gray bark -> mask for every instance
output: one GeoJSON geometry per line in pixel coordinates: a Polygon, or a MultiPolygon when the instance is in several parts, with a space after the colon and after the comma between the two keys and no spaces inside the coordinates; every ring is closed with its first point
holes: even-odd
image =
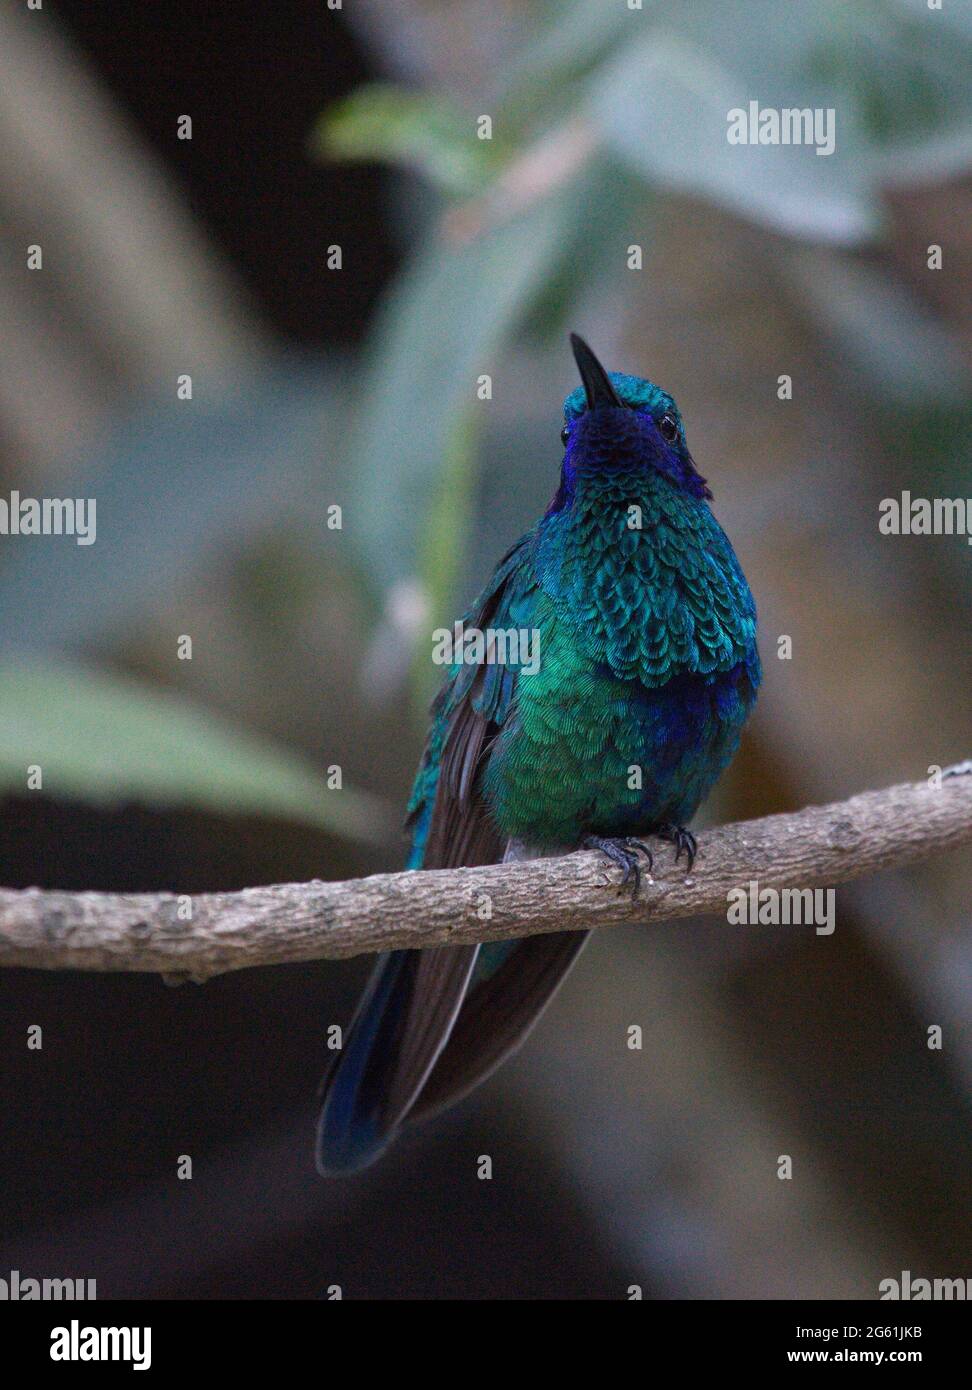
{"type": "Polygon", "coordinates": [[[671,919],[702,913],[726,914],[729,891],[757,882],[760,889],[809,888],[832,885],[972,842],[972,762],[945,772],[939,786],[923,782],[862,793],[844,802],[717,828],[699,835],[699,854],[691,876],[673,862],[672,846],[649,840],[656,859],[652,876],[644,874],[639,898],[618,891],[619,872],[594,851],[472,868],[382,874],[347,882],[312,882],[250,888],[240,892],[196,895],[0,890],[0,965],[60,969],[160,972],[170,977],[202,979],[234,969],[382,951],[504,939],[540,933],[671,919]]]}

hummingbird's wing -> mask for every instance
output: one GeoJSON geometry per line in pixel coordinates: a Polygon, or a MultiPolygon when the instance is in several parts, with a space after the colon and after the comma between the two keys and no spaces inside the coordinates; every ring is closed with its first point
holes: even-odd
{"type": "MultiPolygon", "coordinates": [[[[449,1038],[469,986],[479,949],[476,945],[393,952],[380,959],[348,1031],[346,1042],[323,1086],[323,1104],[318,1128],[317,1165],[322,1174],[361,1168],[377,1157],[412,1109],[449,1038]]],[[[491,741],[506,719],[515,690],[516,670],[503,664],[457,664],[433,705],[433,722],[416,780],[407,823],[413,832],[412,867],[451,867],[499,862],[506,844],[491,820],[478,788],[479,773],[491,741]]],[[[502,559],[486,589],[463,621],[466,627],[500,626],[508,609],[523,597],[534,582],[526,553],[533,537],[530,532],[502,559]]]]}
{"type": "Polygon", "coordinates": [[[455,1103],[487,1077],[522,1044],[547,1007],[589,937],[587,930],[539,935],[506,943],[490,943],[480,949],[480,964],[445,1045],[408,1116],[409,1123],[424,1120],[455,1103]]]}
{"type": "Polygon", "coordinates": [[[347,1033],[345,1044],[322,1085],[316,1149],[316,1167],[324,1177],[357,1170],[373,1162],[383,1152],[444,1045],[461,1004],[476,957],[476,948],[457,947],[452,950],[396,951],[380,956],[347,1033]]]}
{"type": "MultiPolygon", "coordinates": [[[[421,1120],[457,1101],[484,1079],[523,1042],[544,1011],[588,938],[587,931],[549,934],[472,948],[478,955],[460,1009],[422,1087],[410,1103],[407,1120],[421,1120]]],[[[496,862],[505,857],[477,783],[492,744],[514,705],[517,676],[516,668],[489,664],[469,667],[442,695],[451,722],[438,759],[439,777],[422,867],[443,863],[468,864],[496,862]]],[[[530,533],[501,560],[491,585],[481,599],[475,622],[479,629],[532,626],[532,601],[539,587],[529,547],[535,533],[530,533]]]]}

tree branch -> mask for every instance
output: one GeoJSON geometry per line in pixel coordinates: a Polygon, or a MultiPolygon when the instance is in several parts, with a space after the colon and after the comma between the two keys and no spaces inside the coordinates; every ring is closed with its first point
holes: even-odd
{"type": "Polygon", "coordinates": [[[674,865],[671,846],[655,843],[654,877],[644,876],[638,901],[618,892],[618,872],[596,851],[481,867],[386,874],[351,881],[277,885],[181,898],[171,893],[129,894],[0,889],[0,965],[60,969],[160,972],[170,977],[200,979],[239,968],[348,956],[397,948],[418,948],[726,912],[728,892],[757,880],[760,889],[828,886],[972,842],[972,761],[945,771],[940,786],[922,782],[866,792],[843,802],[721,827],[702,834],[693,875],[674,865]]]}

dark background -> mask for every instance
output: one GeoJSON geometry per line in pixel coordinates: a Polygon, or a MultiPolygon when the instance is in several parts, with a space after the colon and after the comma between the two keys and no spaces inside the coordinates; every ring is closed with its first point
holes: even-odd
{"type": "Polygon", "coordinates": [[[338,12],[318,4],[206,6],[186,0],[163,7],[133,6],[114,0],[95,6],[69,0],[54,7],[108,89],[124,109],[155,156],[167,167],[188,207],[239,272],[262,317],[285,340],[303,348],[326,347],[361,340],[370,313],[397,260],[387,221],[382,175],[377,169],[321,164],[308,158],[308,135],[325,102],[349,92],[376,69],[338,12]],[[321,242],[353,243],[360,251],[353,276],[324,276],[320,270],[321,242]],[[175,119],[191,112],[195,129],[192,142],[173,139],[175,119]]]}

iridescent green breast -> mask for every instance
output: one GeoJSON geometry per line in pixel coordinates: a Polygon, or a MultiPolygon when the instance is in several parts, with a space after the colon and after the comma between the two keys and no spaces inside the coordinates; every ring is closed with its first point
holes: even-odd
{"type": "Polygon", "coordinates": [[[575,842],[583,833],[634,834],[667,819],[685,824],[733,754],[759,679],[753,599],[729,543],[704,500],[686,497],[664,478],[619,476],[588,480],[569,513],[551,515],[540,527],[534,557],[539,586],[531,607],[539,638],[540,663],[536,674],[519,678],[515,701],[484,772],[484,790],[496,820],[506,833],[540,843],[575,842]]]}

